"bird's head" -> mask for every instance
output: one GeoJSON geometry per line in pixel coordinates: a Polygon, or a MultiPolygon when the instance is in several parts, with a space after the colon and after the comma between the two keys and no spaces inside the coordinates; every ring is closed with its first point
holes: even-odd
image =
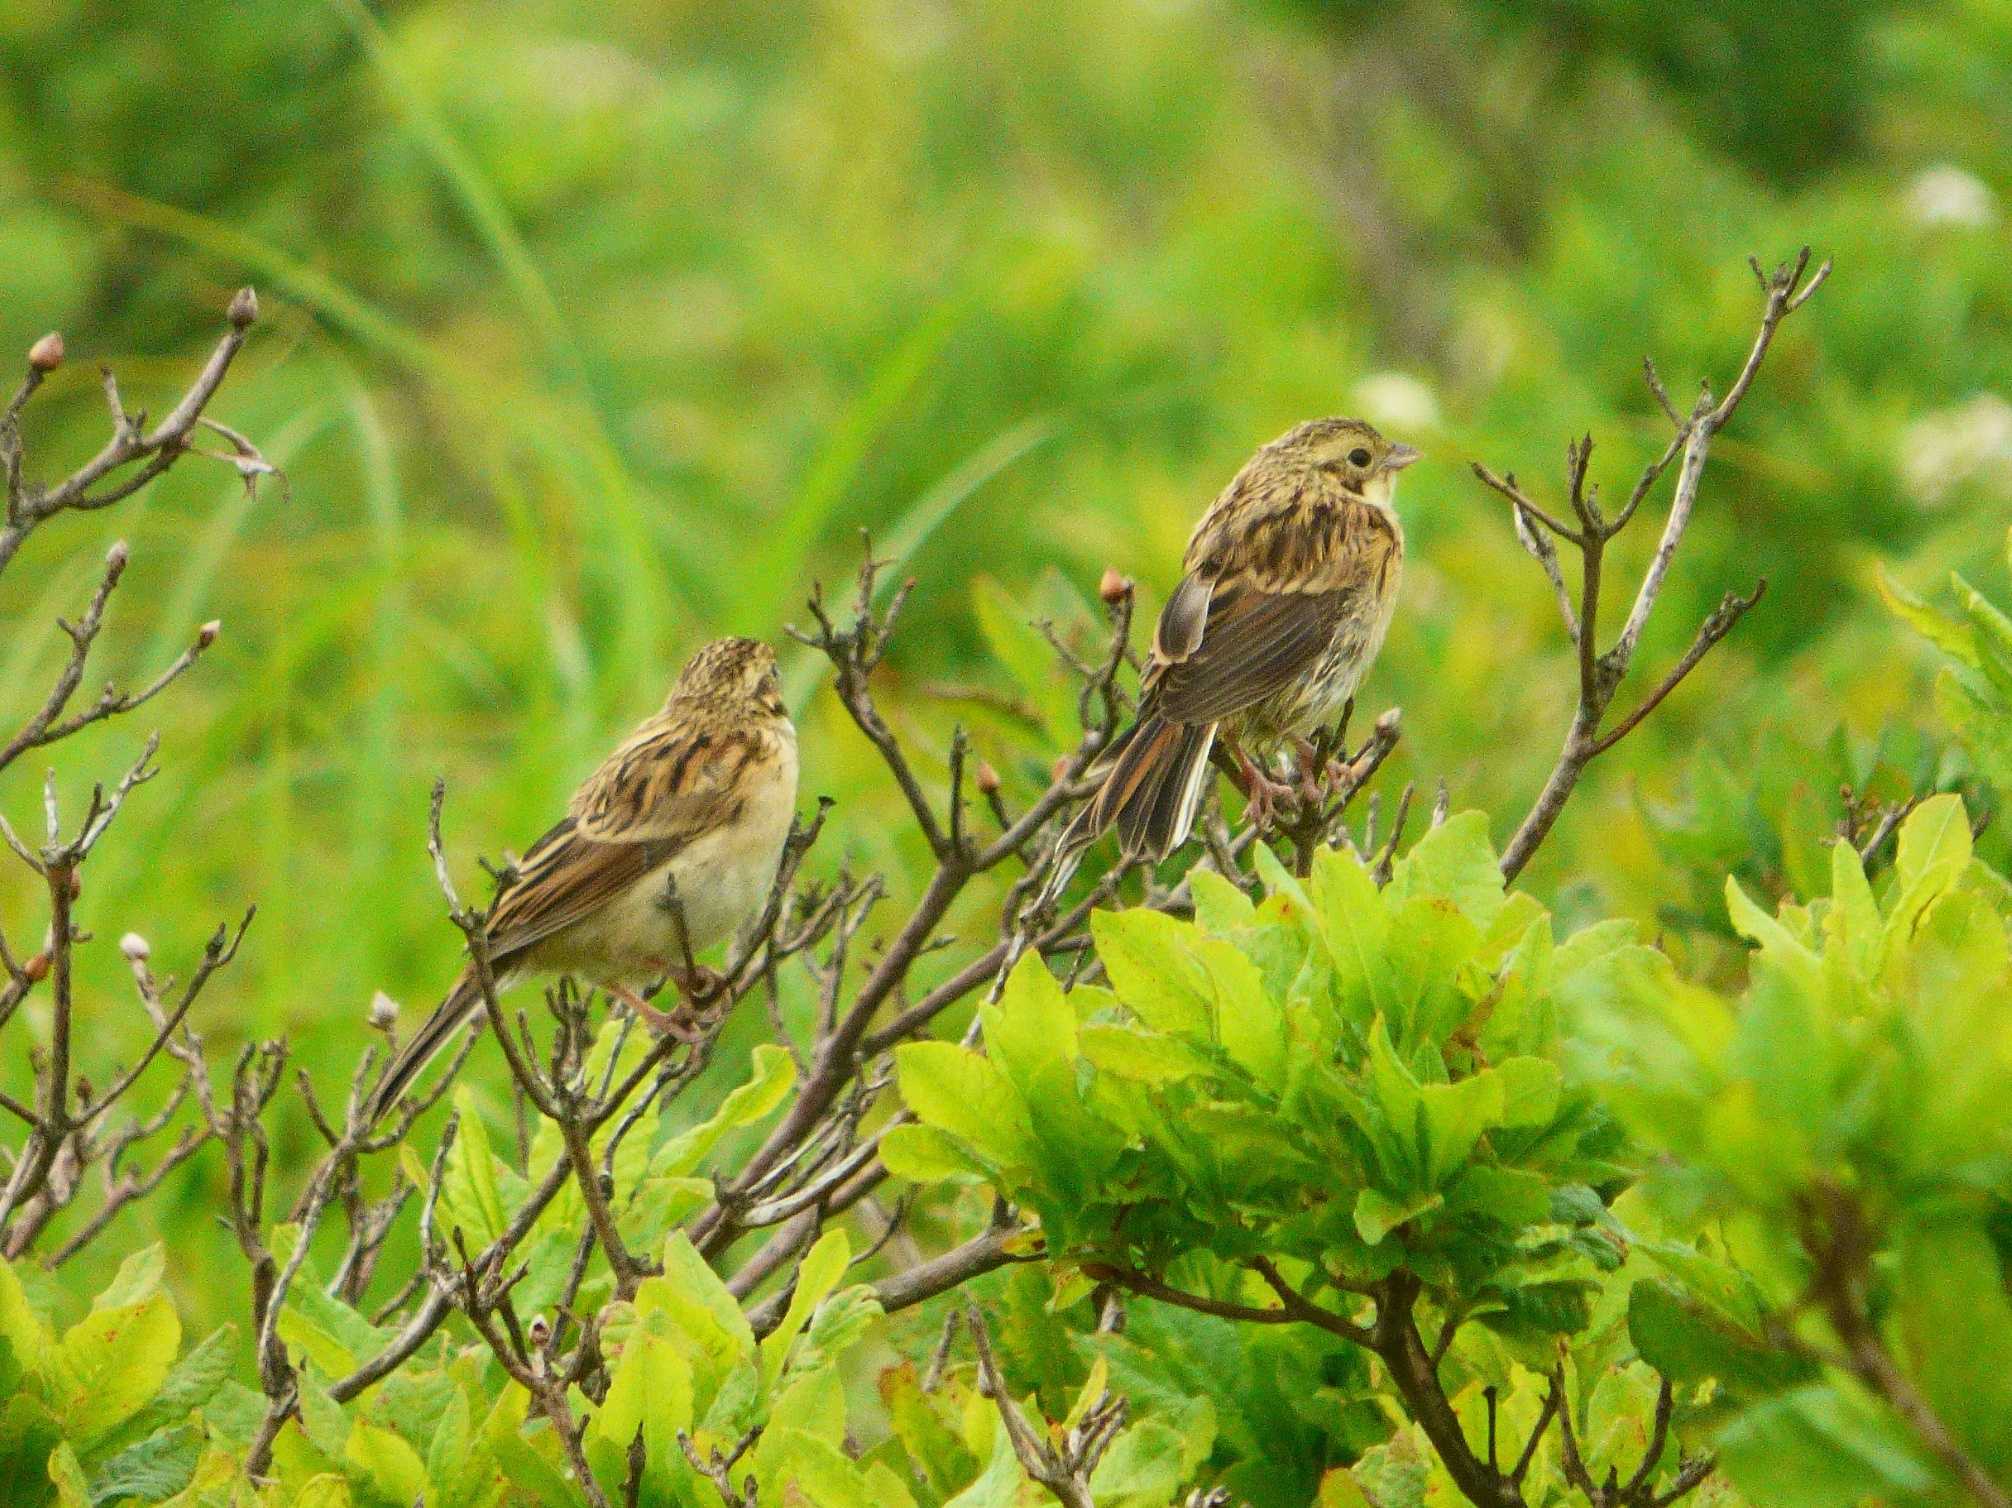
{"type": "Polygon", "coordinates": [[[1308,467],[1335,478],[1344,488],[1376,506],[1390,507],[1398,472],[1419,459],[1422,453],[1412,446],[1386,438],[1367,422],[1350,418],[1323,418],[1300,424],[1265,448],[1281,461],[1308,467]]]}
{"type": "Polygon", "coordinates": [[[684,665],[671,692],[671,700],[700,700],[715,704],[734,703],[750,706],[770,715],[784,714],[777,660],[768,643],[746,637],[723,637],[705,644],[684,665]]]}

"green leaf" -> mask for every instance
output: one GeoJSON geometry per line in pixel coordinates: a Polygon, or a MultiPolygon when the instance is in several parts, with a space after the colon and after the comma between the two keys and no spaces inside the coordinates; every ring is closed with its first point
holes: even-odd
{"type": "Polygon", "coordinates": [[[767,1428],[774,1430],[797,1430],[835,1446],[843,1446],[846,1430],[846,1411],[843,1384],[836,1369],[828,1365],[799,1371],[772,1406],[767,1428]]]}
{"type": "Polygon", "coordinates": [[[1973,668],[1980,663],[1973,631],[1968,624],[1933,607],[1892,580],[1882,566],[1875,575],[1878,588],[1890,609],[1918,632],[1949,654],[1973,668]]]}
{"type": "Polygon", "coordinates": [[[157,1240],[124,1258],[109,1286],[94,1299],[92,1307],[97,1310],[106,1310],[141,1303],[160,1292],[165,1265],[164,1245],[157,1240]]]}
{"type": "Polygon", "coordinates": [[[1726,1311],[1661,1279],[1637,1280],[1630,1291],[1627,1332],[1644,1361],[1680,1385],[1714,1381],[1741,1392],[1773,1392],[1809,1377],[1811,1364],[1739,1325],[1726,1311]]]}
{"type": "Polygon", "coordinates": [[[63,1443],[61,1428],[40,1399],[19,1392],[0,1405],[0,1503],[38,1504],[46,1501],[49,1482],[48,1465],[51,1453],[63,1443]]]}
{"type": "Polygon", "coordinates": [[[832,1290],[849,1265],[851,1254],[850,1240],[842,1229],[826,1231],[800,1261],[788,1310],[778,1328],[760,1342],[761,1370],[765,1388],[772,1385],[779,1375],[792,1344],[808,1322],[813,1311],[832,1290]]]}
{"type": "Polygon", "coordinates": [[[1168,1502],[1181,1483],[1185,1469],[1182,1435],[1164,1421],[1148,1418],[1123,1431],[1098,1464],[1091,1480],[1092,1493],[1097,1500],[1168,1502]]]}
{"type": "Polygon", "coordinates": [[[640,1429],[653,1476],[667,1469],[674,1458],[683,1459],[676,1433],[692,1428],[695,1391],[691,1366],[672,1338],[669,1318],[661,1312],[649,1314],[627,1340],[612,1373],[606,1397],[588,1432],[611,1449],[606,1453],[619,1464],[640,1429]]]}
{"type": "Polygon", "coordinates": [[[1359,1192],[1354,1208],[1354,1224],[1363,1241],[1372,1247],[1378,1244],[1395,1228],[1420,1215],[1437,1208],[1444,1202],[1444,1197],[1437,1192],[1416,1194],[1403,1201],[1395,1200],[1375,1188],[1364,1188],[1359,1192]]]}
{"type": "Polygon", "coordinates": [[[1351,1470],[1344,1467],[1335,1467],[1322,1476],[1318,1495],[1312,1508],[1373,1508],[1351,1470]]]}
{"type": "Polygon", "coordinates": [[[138,1411],[162,1386],[174,1363],[181,1336],[180,1323],[168,1299],[158,1292],[146,1301],[93,1311],[65,1333],[52,1358],[50,1403],[69,1437],[83,1445],[95,1441],[138,1411]]]}
{"type": "Polygon", "coordinates": [[[992,1449],[985,1471],[969,1486],[946,1503],[943,1508],[1014,1508],[1024,1475],[1005,1429],[995,1421],[992,1449]]]}
{"type": "Polygon", "coordinates": [[[1777,918],[1768,914],[1749,896],[1736,877],[1728,875],[1725,890],[1729,921],[1738,933],[1785,963],[1798,961],[1807,977],[1814,977],[1815,961],[1808,948],[1777,918]]]}
{"type": "Polygon", "coordinates": [[[694,1359],[698,1396],[702,1400],[720,1386],[733,1369],[756,1355],[756,1342],[745,1312],[682,1231],[674,1232],[663,1247],[663,1273],[640,1284],[635,1303],[639,1314],[659,1310],[669,1317],[694,1359]]]}
{"type": "Polygon", "coordinates": [[[880,1508],[868,1497],[866,1484],[858,1467],[838,1446],[801,1430],[772,1428],[765,1431],[755,1451],[755,1472],[760,1488],[759,1502],[814,1505],[818,1508],[880,1508]]]}
{"type": "Polygon", "coordinates": [[[859,1284],[834,1292],[816,1310],[805,1334],[806,1345],[827,1358],[836,1360],[860,1341],[882,1315],[883,1310],[870,1285],[859,1284]]]}
{"type": "Polygon", "coordinates": [[[1845,838],[1832,843],[1831,906],[1826,915],[1824,925],[1827,947],[1836,949],[1860,974],[1870,976],[1875,970],[1875,961],[1883,933],[1883,921],[1855,846],[1845,838]]]}
{"type": "Polygon", "coordinates": [[[885,1462],[874,1460],[866,1463],[861,1476],[868,1501],[876,1508],[917,1508],[915,1499],[908,1487],[885,1462]]]}
{"type": "Polygon", "coordinates": [[[498,1188],[495,1159],[477,1095],[465,1082],[454,1090],[454,1103],[458,1117],[458,1131],[443,1171],[439,1203],[440,1223],[445,1232],[461,1229],[471,1253],[479,1251],[493,1241],[506,1227],[507,1217],[498,1188]]]}
{"type": "Polygon", "coordinates": [[[513,1497],[505,1500],[513,1508],[517,1497],[525,1497],[545,1508],[579,1508],[581,1493],[547,1457],[529,1443],[522,1433],[529,1402],[528,1394],[518,1386],[503,1387],[480,1428],[480,1439],[506,1478],[513,1497]]]}
{"type": "Polygon", "coordinates": [[[1080,1044],[1084,1057],[1100,1070],[1118,1077],[1143,1084],[1164,1084],[1214,1072],[1214,1066],[1204,1053],[1179,1038],[1126,1025],[1093,1022],[1080,1028],[1080,1044]]]}
{"type": "Polygon", "coordinates": [[[1426,1144],[1425,1172],[1428,1186],[1439,1187],[1464,1163],[1485,1131],[1503,1123],[1505,1110],[1504,1075],[1500,1069],[1492,1069],[1452,1084],[1426,1084],[1419,1091],[1423,1109],[1426,1144]]]}
{"type": "Polygon", "coordinates": [[[1979,654],[1978,667],[2001,694],[2012,694],[2012,619],[1978,592],[1959,574],[1952,572],[1952,581],[1958,600],[1968,617],[1974,632],[1974,642],[1979,654]]]}
{"type": "Polygon", "coordinates": [[[1937,1478],[1893,1420],[1869,1403],[1826,1387],[1811,1385],[1750,1407],[1719,1431],[1715,1442],[1722,1471],[1745,1498],[1769,1508],[1829,1508],[1872,1501],[1913,1501],[1930,1491],[1937,1478]]]}
{"type": "Polygon", "coordinates": [[[729,1131],[755,1124],[773,1112],[782,1103],[797,1080],[794,1061],[785,1047],[764,1042],[753,1049],[751,1078],[728,1094],[712,1117],[668,1140],[649,1162],[650,1176],[682,1176],[692,1174],[729,1131]]]}
{"type": "Polygon", "coordinates": [[[944,1422],[930,1396],[922,1393],[914,1364],[906,1362],[881,1372],[878,1389],[892,1429],[934,1501],[942,1499],[977,1472],[977,1463],[957,1434],[944,1422]]]}
{"type": "Polygon", "coordinates": [[[15,1364],[23,1371],[35,1371],[43,1365],[55,1343],[50,1328],[31,1307],[12,1265],[5,1258],[0,1258],[0,1341],[11,1353],[15,1364]]]}
{"type": "Polygon", "coordinates": [[[1194,953],[1195,929],[1175,918],[1141,908],[1121,912],[1095,911],[1090,920],[1096,947],[1118,997],[1146,1026],[1204,1044],[1214,1042],[1212,986],[1206,969],[1194,953]]]}
{"type": "Polygon", "coordinates": [[[311,1371],[305,1371],[299,1377],[300,1399],[299,1417],[303,1430],[314,1447],[332,1461],[342,1461],[346,1455],[353,1421],[311,1371]]]}
{"type": "Polygon", "coordinates": [[[920,1120],[958,1136],[1002,1167],[1025,1169],[1034,1158],[1034,1138],[1026,1108],[998,1066],[973,1051],[951,1043],[929,1041],[904,1044],[896,1049],[897,1077],[903,1101],[920,1120]]]}
{"type": "Polygon", "coordinates": [[[991,1171],[966,1151],[962,1143],[938,1127],[918,1124],[901,1124],[888,1129],[881,1140],[880,1159],[890,1174],[919,1183],[932,1183],[948,1181],[987,1181],[991,1171]]]}
{"type": "Polygon", "coordinates": [[[1969,678],[1946,666],[1935,681],[1936,712],[1976,761],[1981,772],[2001,789],[2012,788],[2012,714],[2008,714],[2006,700],[1995,695],[1988,695],[1969,678]]]}
{"type": "Polygon", "coordinates": [[[353,1478],[379,1496],[397,1504],[411,1504],[426,1495],[428,1485],[425,1468],[416,1451],[398,1433],[367,1423],[353,1423],[343,1459],[353,1478]]]}
{"type": "Polygon", "coordinates": [[[1075,1009],[1036,952],[1029,950],[1009,976],[999,1001],[979,1008],[987,1051],[1009,1080],[1021,1104],[1040,1107],[1040,1116],[1029,1121],[1042,1178],[1066,1201],[1079,1204],[1119,1151],[1119,1135],[1086,1110],[1078,1089],[1078,1031],[1075,1009]]]}
{"type": "Polygon", "coordinates": [[[1424,835],[1393,867],[1391,883],[1386,892],[1392,901],[1421,896],[1438,896],[1452,900],[1459,910],[1485,932],[1505,905],[1504,886],[1498,859],[1489,837],[1487,815],[1477,810],[1458,813],[1424,835]]]}
{"type": "MultiPolygon", "coordinates": [[[[298,1280],[291,1285],[279,1323],[280,1336],[289,1345],[303,1350],[329,1376],[345,1375],[390,1343],[390,1333],[374,1326],[354,1308],[326,1293],[311,1261],[303,1264],[298,1280]]],[[[287,1260],[298,1237],[297,1227],[284,1226],[277,1229],[273,1243],[277,1260],[287,1260]]]]}
{"type": "Polygon", "coordinates": [[[1062,990],[1036,951],[1027,951],[1010,974],[998,1002],[982,1009],[987,1051],[1022,1089],[1058,1087],[1073,1096],[1073,1062],[1077,1049],[1075,1014],[1062,990]]]}
{"type": "Polygon", "coordinates": [[[1365,1023],[1378,1014],[1399,1025],[1400,990],[1387,950],[1389,924],[1385,901],[1367,868],[1355,855],[1336,849],[1322,849],[1316,854],[1311,879],[1311,897],[1322,936],[1335,965],[1338,992],[1350,1015],[1365,1023]]]}
{"type": "Polygon", "coordinates": [[[1552,1189],[1542,1175],[1522,1169],[1471,1163],[1445,1193],[1448,1207],[1458,1213],[1477,1215],[1513,1228],[1544,1222],[1553,1216],[1552,1189]]]}
{"type": "Polygon", "coordinates": [[[202,1452],[202,1434],[193,1426],[185,1425],[153,1433],[105,1460],[92,1474],[88,1496],[93,1504],[134,1497],[157,1503],[182,1491],[193,1480],[202,1452]]]}
{"type": "Polygon", "coordinates": [[[434,1419],[426,1456],[425,1467],[428,1480],[443,1493],[458,1481],[469,1462],[472,1425],[467,1396],[458,1386],[449,1393],[446,1405],[434,1419]]]}
{"type": "Polygon", "coordinates": [[[353,1501],[347,1480],[333,1473],[324,1473],[309,1479],[301,1488],[289,1508],[352,1508],[353,1501]]]}
{"type": "Polygon", "coordinates": [[[1252,925],[1256,921],[1257,906],[1244,891],[1214,870],[1198,867],[1189,871],[1188,882],[1194,901],[1196,921],[1204,931],[1221,939],[1252,925]]]}
{"type": "Polygon", "coordinates": [[[1554,1063],[1541,1058],[1522,1056],[1502,1060],[1493,1071],[1500,1077],[1502,1101],[1499,1123],[1505,1126],[1546,1126],[1557,1115],[1562,1083],[1562,1074],[1554,1063]]]}
{"type": "Polygon", "coordinates": [[[1212,983],[1217,1031],[1225,1053],[1262,1087],[1275,1093],[1284,1088],[1288,1055],[1286,1016],[1281,1003],[1270,995],[1256,964],[1230,944],[1213,939],[1201,939],[1197,951],[1212,983]]]}
{"type": "Polygon", "coordinates": [[[88,1486],[75,1450],[66,1440],[51,1453],[48,1463],[48,1478],[57,1490],[57,1502],[60,1508],[91,1508],[88,1486]]]}
{"type": "Polygon", "coordinates": [[[127,1427],[143,1436],[186,1420],[191,1412],[208,1404],[231,1374],[234,1363],[235,1326],[225,1325],[218,1328],[177,1361],[152,1399],[127,1427]]]}
{"type": "Polygon", "coordinates": [[[1904,891],[1927,886],[1941,891],[1954,884],[1968,866],[1973,851],[1969,820],[1960,797],[1946,793],[1927,798],[1900,825],[1897,870],[1904,891]]]}
{"type": "Polygon", "coordinates": [[[1999,1252],[1988,1235],[1974,1224],[1945,1221],[1914,1226],[1905,1233],[1897,1266],[1900,1326],[1913,1372],[1939,1418],[1967,1451],[2002,1476],[2012,1465],[2012,1375],[2005,1364],[2012,1355],[2012,1313],[1999,1252]]]}

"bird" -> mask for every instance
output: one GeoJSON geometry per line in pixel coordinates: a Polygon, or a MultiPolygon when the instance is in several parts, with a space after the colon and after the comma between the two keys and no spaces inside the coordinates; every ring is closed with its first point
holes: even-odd
{"type": "MultiPolygon", "coordinates": [[[[642,722],[576,791],[565,814],[504,875],[485,927],[493,981],[498,991],[532,975],[571,974],[597,983],[659,1030],[678,1030],[673,1015],[646,1005],[632,987],[669,976],[689,1000],[713,993],[718,979],[693,963],[693,954],[733,934],[769,894],[795,814],[799,770],[796,731],[785,707],[774,652],[759,640],[729,636],[705,644],[684,664],[659,712],[642,722]]],[[[399,1050],[372,1095],[370,1123],[381,1119],[461,1026],[482,1011],[482,987],[472,961],[418,1032],[399,1050]]]]}
{"type": "Polygon", "coordinates": [[[1216,742],[1237,761],[1257,817],[1291,792],[1269,776],[1261,762],[1291,742],[1305,753],[1307,736],[1349,703],[1382,644],[1396,605],[1404,551],[1403,533],[1393,506],[1398,473],[1421,458],[1417,448],[1386,438],[1363,420],[1335,417],[1301,423],[1257,451],[1202,516],[1188,540],[1181,577],[1160,614],[1143,676],[1136,719],[1099,757],[1089,773],[1100,783],[1058,840],[1056,866],[1044,898],[1059,892],[1083,849],[1114,825],[1125,857],[1161,860],[1188,839],[1216,742]]]}

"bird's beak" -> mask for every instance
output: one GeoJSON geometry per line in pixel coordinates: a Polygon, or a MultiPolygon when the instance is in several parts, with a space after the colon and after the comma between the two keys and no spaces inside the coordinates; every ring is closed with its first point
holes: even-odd
{"type": "Polygon", "coordinates": [[[1400,471],[1422,458],[1422,452],[1410,445],[1400,442],[1393,445],[1384,460],[1382,469],[1389,472],[1400,471]]]}

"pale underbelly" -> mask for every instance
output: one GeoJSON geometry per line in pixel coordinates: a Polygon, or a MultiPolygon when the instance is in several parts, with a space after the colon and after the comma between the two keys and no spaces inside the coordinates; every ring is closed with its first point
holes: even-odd
{"type": "Polygon", "coordinates": [[[732,936],[767,901],[794,810],[794,779],[731,828],[705,834],[595,912],[538,945],[525,963],[537,973],[574,973],[596,983],[643,983],[683,968],[687,949],[695,956],[732,936]],[[674,885],[677,904],[668,901],[674,885]],[[680,937],[680,921],[689,938],[680,937]]]}
{"type": "Polygon", "coordinates": [[[1282,692],[1251,709],[1238,720],[1235,731],[1239,741],[1264,746],[1306,736],[1335,720],[1348,700],[1353,697],[1380,648],[1391,616],[1387,609],[1375,615],[1349,620],[1341,624],[1319,662],[1282,692]]]}

